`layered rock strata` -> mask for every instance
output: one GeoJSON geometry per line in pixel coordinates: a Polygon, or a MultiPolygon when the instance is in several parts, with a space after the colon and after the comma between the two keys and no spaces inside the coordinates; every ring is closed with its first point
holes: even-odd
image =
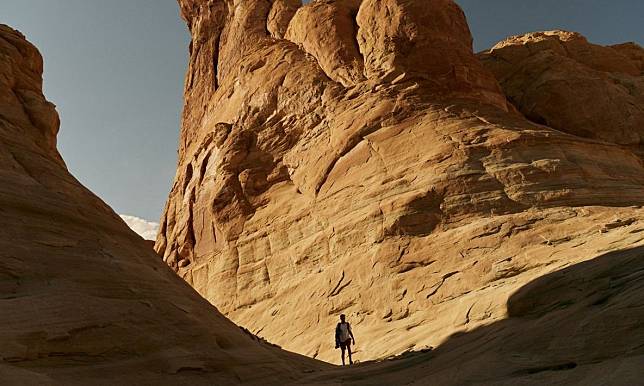
{"type": "Polygon", "coordinates": [[[264,383],[281,384],[299,378],[305,369],[316,369],[321,366],[259,342],[225,318],[168,268],[142,239],[131,231],[113,211],[69,174],[55,146],[59,122],[55,107],[42,96],[42,60],[37,50],[19,32],[0,24],[0,383],[4,385],[137,384],[209,384],[264,383]]]}
{"type": "Polygon", "coordinates": [[[574,135],[614,143],[641,147],[644,140],[644,49],[633,43],[605,47],[589,43],[584,37],[576,33],[561,31],[550,31],[533,33],[512,37],[501,42],[490,50],[479,55],[483,63],[495,74],[508,98],[525,116],[534,121],[574,135]]]}
{"type": "MultiPolygon", "coordinates": [[[[624,122],[625,117],[610,114],[602,130],[579,121],[561,119],[562,127],[531,115],[512,96],[492,61],[499,48],[493,50],[485,68],[472,52],[472,39],[463,12],[449,0],[409,1],[398,0],[316,1],[301,7],[286,1],[179,0],[180,8],[192,34],[177,172],[155,247],[169,266],[234,321],[284,348],[325,360],[336,360],[331,334],[338,313],[347,314],[359,336],[357,357],[364,361],[440,344],[451,334],[500,321],[508,315],[507,301],[513,292],[542,275],[611,250],[640,244],[641,205],[644,201],[644,170],[639,139],[641,126],[624,122]]],[[[641,57],[635,46],[614,49],[634,63],[641,57]]],[[[582,59],[561,59],[573,67],[560,67],[562,77],[582,59]]],[[[617,78],[635,77],[635,73],[622,73],[617,78]]]]}
{"type": "MultiPolygon", "coordinates": [[[[421,350],[386,361],[337,370],[265,344],[234,326],[172,273],[110,209],[70,175],[55,147],[59,116],[41,94],[42,61],[36,49],[16,31],[0,25],[0,317],[0,379],[2,384],[349,384],[488,384],[638,384],[644,355],[643,313],[644,225],[641,203],[641,146],[590,138],[531,123],[513,110],[481,66],[441,77],[439,62],[427,64],[425,75],[408,67],[410,58],[385,57],[385,71],[350,72],[359,60],[325,68],[323,55],[342,57],[350,49],[302,48],[282,36],[303,36],[290,31],[298,13],[318,9],[341,21],[357,10],[357,20],[370,20],[369,11],[404,12],[400,36],[417,37],[414,15],[428,15],[414,3],[400,1],[320,2],[296,13],[296,2],[182,3],[193,30],[211,31],[192,43],[194,77],[189,76],[181,164],[158,247],[173,266],[214,302],[225,305],[227,313],[263,336],[322,359],[331,359],[333,323],[338,312],[348,313],[358,337],[356,358],[362,361],[408,350],[421,350]],[[245,26],[261,20],[266,10],[267,40],[252,36],[269,55],[260,67],[252,51],[237,57],[251,60],[251,67],[228,67],[256,84],[221,78],[219,66],[206,67],[207,54],[194,53],[245,35],[228,24],[245,26]],[[271,71],[249,74],[277,61],[283,80],[277,87],[271,71]],[[225,16],[223,26],[195,23],[225,16]],[[220,121],[221,114],[239,115],[241,120],[220,121]],[[456,74],[479,74],[479,80],[456,74]],[[200,144],[211,151],[200,155],[200,144]],[[291,71],[281,67],[286,57],[291,71]]],[[[462,16],[452,3],[426,2],[436,16],[452,14],[445,31],[462,30],[462,16]]],[[[409,43],[387,35],[377,50],[434,44],[442,59],[445,36],[409,43]]],[[[619,49],[638,59],[638,47],[626,45],[619,49]]],[[[334,22],[318,27],[332,32],[334,22]]],[[[230,46],[226,55],[240,55],[230,46]]]]}

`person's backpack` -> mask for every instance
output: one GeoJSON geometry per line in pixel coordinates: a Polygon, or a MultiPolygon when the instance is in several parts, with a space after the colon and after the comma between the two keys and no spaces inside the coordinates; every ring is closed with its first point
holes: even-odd
{"type": "Polygon", "coordinates": [[[339,322],[336,326],[335,333],[335,347],[338,348],[340,344],[340,336],[341,332],[340,328],[340,324],[339,322]]]}

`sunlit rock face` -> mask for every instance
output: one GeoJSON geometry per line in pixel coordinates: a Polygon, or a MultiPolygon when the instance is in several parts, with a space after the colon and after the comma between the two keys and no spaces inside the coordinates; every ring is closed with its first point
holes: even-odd
{"type": "MultiPolygon", "coordinates": [[[[509,89],[494,52],[482,55],[489,72],[472,54],[467,26],[460,10],[449,1],[316,1],[305,7],[288,0],[212,1],[179,2],[192,31],[179,167],[156,245],[166,262],[202,294],[236,321],[285,348],[338,363],[337,352],[333,352],[333,328],[338,313],[347,314],[358,339],[354,359],[362,361],[441,344],[434,350],[343,371],[278,349],[239,329],[175,275],[117,215],[69,174],[55,146],[59,122],[54,106],[42,96],[42,57],[21,33],[0,24],[0,384],[170,384],[496,384],[638,384],[644,350],[642,274],[644,270],[643,171],[638,126],[614,118],[615,130],[581,130],[563,115],[557,117],[571,128],[543,126],[552,118],[529,115],[519,99],[504,96],[509,89]]],[[[637,73],[579,58],[573,60],[624,84],[637,83],[637,73]]],[[[641,63],[641,48],[630,44],[613,47],[629,63],[641,63]]],[[[550,111],[536,92],[537,111],[550,111]]],[[[564,75],[568,66],[543,69],[564,75]]]]}
{"type": "MultiPolygon", "coordinates": [[[[347,314],[358,336],[359,359],[374,359],[438,344],[450,335],[506,318],[508,296],[533,279],[603,252],[639,244],[644,194],[644,167],[641,156],[641,125],[623,122],[625,115],[606,113],[601,130],[589,119],[576,119],[574,109],[541,102],[538,92],[533,102],[522,105],[523,78],[505,80],[506,62],[500,63],[505,43],[484,56],[485,67],[472,51],[472,39],[463,12],[449,0],[405,1],[399,0],[314,1],[302,7],[291,1],[178,0],[192,35],[176,178],[160,226],[156,248],[169,266],[235,322],[287,349],[325,360],[335,360],[331,333],[339,312],[347,314]],[[554,109],[554,118],[531,114],[554,109]]],[[[607,79],[628,83],[638,81],[636,72],[616,70],[591,50],[584,59],[562,55],[566,43],[553,42],[561,59],[543,64],[561,76],[588,77],[592,67],[606,75],[591,90],[612,90],[607,79]]],[[[563,98],[571,105],[592,98],[595,113],[612,106],[610,98],[566,91],[563,98]]],[[[637,62],[637,47],[611,48],[637,62]]],[[[642,108],[636,87],[631,96],[622,96],[642,108]]]]}
{"type": "Polygon", "coordinates": [[[258,342],[226,319],[163,264],[155,253],[105,204],[69,174],[56,148],[56,138],[59,122],[55,108],[42,95],[42,58],[34,46],[27,42],[22,34],[4,25],[0,25],[0,383],[4,385],[175,384],[228,384],[244,382],[263,382],[282,384],[296,378],[303,368],[311,368],[308,362],[258,342]]]}
{"type": "Polygon", "coordinates": [[[624,145],[641,146],[644,141],[644,49],[632,42],[608,47],[591,44],[580,34],[563,31],[549,31],[516,36],[503,41],[479,56],[484,64],[495,74],[509,99],[519,110],[532,120],[574,135],[624,145]]]}

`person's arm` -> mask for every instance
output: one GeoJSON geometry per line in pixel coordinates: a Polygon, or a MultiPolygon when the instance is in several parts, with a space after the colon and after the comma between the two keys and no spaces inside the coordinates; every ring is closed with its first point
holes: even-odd
{"type": "Polygon", "coordinates": [[[335,340],[336,346],[335,344],[336,350],[339,346],[340,340],[340,328],[339,323],[336,327],[335,332],[335,340]]]}
{"type": "Polygon", "coordinates": [[[355,345],[355,339],[353,334],[352,331],[351,327],[349,323],[347,323],[348,330],[351,337],[354,345],[355,345]]]}

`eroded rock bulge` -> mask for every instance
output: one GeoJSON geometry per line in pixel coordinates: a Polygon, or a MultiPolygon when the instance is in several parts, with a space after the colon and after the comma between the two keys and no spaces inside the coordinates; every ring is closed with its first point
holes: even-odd
{"type": "Polygon", "coordinates": [[[550,31],[533,33],[512,37],[499,43],[489,51],[480,54],[483,63],[494,73],[511,102],[527,117],[536,122],[579,136],[625,145],[641,146],[644,139],[644,49],[633,43],[606,47],[590,43],[581,34],[563,31],[550,31]]]}
{"type": "Polygon", "coordinates": [[[53,105],[42,96],[42,59],[37,50],[19,32],[0,24],[0,326],[0,383],[9,385],[44,384],[99,384],[112,383],[143,384],[173,383],[200,384],[254,382],[281,384],[299,376],[309,362],[258,342],[225,318],[164,265],[144,241],[132,232],[114,212],[70,175],[55,147],[58,117],[53,105]]]}
{"type": "Polygon", "coordinates": [[[233,320],[287,349],[326,360],[336,360],[329,336],[339,312],[348,314],[359,334],[359,357],[370,360],[438,343],[453,332],[505,318],[507,297],[524,283],[558,267],[595,256],[599,250],[641,242],[620,226],[611,240],[597,237],[602,226],[622,216],[641,221],[641,210],[629,207],[644,203],[644,166],[633,147],[599,141],[530,122],[509,105],[492,73],[481,65],[472,51],[470,33],[463,13],[452,1],[436,0],[417,2],[397,0],[315,1],[280,19],[280,32],[290,17],[283,39],[273,24],[279,2],[261,1],[178,1],[192,33],[191,56],[186,82],[179,165],[155,247],[171,267],[233,320]]]}

